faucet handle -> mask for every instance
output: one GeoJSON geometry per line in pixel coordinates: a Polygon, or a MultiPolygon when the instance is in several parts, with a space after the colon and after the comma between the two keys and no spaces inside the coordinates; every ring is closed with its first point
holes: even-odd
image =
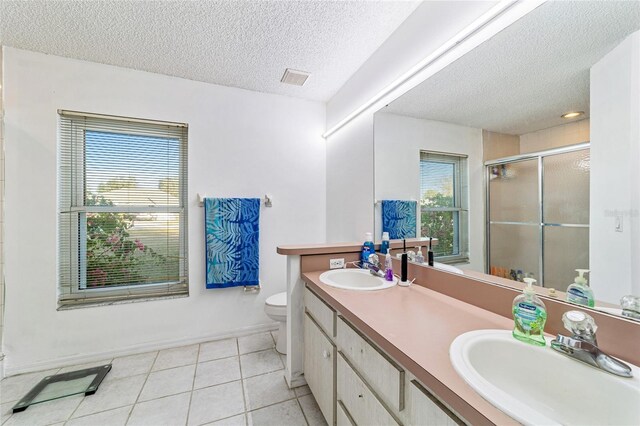
{"type": "Polygon", "coordinates": [[[379,256],[376,254],[370,254],[367,259],[369,263],[377,267],[378,267],[380,263],[379,260],[379,256]]]}
{"type": "Polygon", "coordinates": [[[565,328],[575,336],[580,337],[595,344],[596,339],[595,335],[597,327],[593,318],[589,315],[581,311],[573,311],[564,312],[562,319],[565,328]]]}

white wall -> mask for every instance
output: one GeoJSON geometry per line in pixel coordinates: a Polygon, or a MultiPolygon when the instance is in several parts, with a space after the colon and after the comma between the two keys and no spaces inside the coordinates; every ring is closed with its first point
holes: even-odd
{"type": "Polygon", "coordinates": [[[325,234],[325,142],[321,137],[325,122],[324,104],[281,96],[271,95],[13,49],[4,48],[4,83],[6,164],[6,307],[4,340],[5,366],[9,373],[148,349],[269,327],[273,325],[263,312],[263,302],[267,296],[285,290],[286,258],[276,254],[276,245],[324,241],[325,234]],[[62,311],[56,311],[56,148],[57,108],[189,123],[189,263],[190,297],[184,298],[62,311]],[[269,193],[273,198],[273,208],[262,208],[260,245],[262,290],[258,295],[244,295],[241,288],[206,290],[204,282],[204,243],[203,210],[195,203],[198,191],[213,196],[259,197],[269,193]]]}
{"type": "MultiPolygon", "coordinates": [[[[376,200],[389,199],[420,200],[420,189],[419,166],[421,150],[467,155],[469,176],[469,233],[470,263],[459,267],[479,271],[484,271],[484,211],[483,152],[482,129],[472,128],[443,122],[419,119],[386,113],[376,113],[375,118],[375,194],[376,200]]],[[[375,238],[381,238],[381,210],[378,205],[375,216],[375,238]]]]}
{"type": "Polygon", "coordinates": [[[591,125],[590,244],[591,282],[597,299],[617,303],[622,295],[631,294],[640,295],[640,283],[638,267],[640,263],[640,156],[640,32],[636,32],[626,39],[591,68],[591,125]],[[614,212],[623,217],[623,232],[614,232],[614,212]]]}

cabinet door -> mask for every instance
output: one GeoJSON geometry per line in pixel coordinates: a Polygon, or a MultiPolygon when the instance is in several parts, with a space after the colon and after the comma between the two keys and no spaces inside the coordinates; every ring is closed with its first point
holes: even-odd
{"type": "Polygon", "coordinates": [[[439,401],[425,388],[416,380],[412,380],[409,388],[410,408],[410,424],[417,426],[430,425],[449,426],[464,425],[465,423],[439,401]]]}
{"type": "Polygon", "coordinates": [[[304,319],[304,340],[305,344],[304,359],[304,376],[326,420],[329,425],[334,425],[336,416],[336,387],[335,383],[336,359],[336,348],[307,312],[304,319]]]}
{"type": "Polygon", "coordinates": [[[373,425],[380,426],[399,426],[400,424],[393,416],[348,362],[343,354],[339,353],[337,367],[337,396],[348,412],[356,425],[369,426],[373,425]]]}

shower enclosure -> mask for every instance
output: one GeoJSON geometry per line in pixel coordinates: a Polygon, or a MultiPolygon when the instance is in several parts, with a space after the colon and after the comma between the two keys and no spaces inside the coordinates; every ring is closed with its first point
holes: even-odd
{"type": "Polygon", "coordinates": [[[590,167],[589,142],[581,144],[500,159],[486,162],[486,243],[487,257],[486,272],[502,277],[520,280],[525,277],[533,277],[543,286],[565,291],[576,275],[575,269],[589,269],[589,183],[590,167]]]}

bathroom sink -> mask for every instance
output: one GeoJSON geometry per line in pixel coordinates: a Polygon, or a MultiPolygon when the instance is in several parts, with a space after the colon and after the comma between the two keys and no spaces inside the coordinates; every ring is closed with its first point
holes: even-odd
{"type": "Polygon", "coordinates": [[[640,368],[632,366],[634,378],[621,378],[582,363],[558,353],[547,346],[534,346],[514,339],[508,330],[479,330],[466,333],[457,337],[450,346],[450,359],[456,371],[471,387],[492,404],[522,424],[533,425],[561,424],[566,425],[640,425],[640,368]]]}
{"type": "Polygon", "coordinates": [[[321,282],[327,285],[338,288],[350,290],[363,291],[377,290],[389,288],[393,286],[398,282],[395,276],[393,281],[387,281],[383,278],[372,275],[368,270],[350,268],[348,269],[335,269],[322,273],[319,278],[321,282]]]}

